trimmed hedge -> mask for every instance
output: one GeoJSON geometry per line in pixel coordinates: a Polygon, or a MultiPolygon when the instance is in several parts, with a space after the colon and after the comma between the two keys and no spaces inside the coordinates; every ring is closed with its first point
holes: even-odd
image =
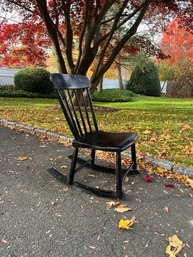
{"type": "Polygon", "coordinates": [[[15,90],[15,86],[13,85],[0,85],[0,90],[15,90]]]}
{"type": "Polygon", "coordinates": [[[17,90],[22,90],[24,91],[36,93],[47,94],[51,93],[53,90],[53,88],[49,78],[50,77],[50,73],[47,71],[41,68],[26,68],[22,69],[15,74],[14,80],[15,86],[17,90]]]}
{"type": "Polygon", "coordinates": [[[144,62],[143,64],[137,65],[131,75],[130,81],[128,83],[126,87],[129,90],[137,94],[139,94],[151,96],[160,96],[161,94],[161,90],[159,77],[158,70],[154,63],[152,62],[144,62]]]}
{"type": "MultiPolygon", "coordinates": [[[[127,102],[132,101],[132,98],[136,95],[132,92],[127,90],[111,89],[106,89],[101,92],[95,91],[93,95],[92,96],[92,100],[96,102],[127,102]]],[[[56,99],[57,98],[57,94],[56,91],[50,92],[52,93],[46,94],[34,93],[21,90],[8,90],[2,89],[4,90],[0,90],[0,97],[13,97],[13,98],[17,97],[36,98],[52,98],[56,99]]]]}
{"type": "Polygon", "coordinates": [[[107,90],[102,90],[102,92],[95,91],[92,96],[92,100],[96,102],[127,102],[131,101],[135,94],[132,92],[127,90],[111,89],[105,89],[107,90]]]}
{"type": "Polygon", "coordinates": [[[0,90],[0,97],[11,97],[13,98],[18,97],[35,98],[55,98],[53,99],[57,98],[56,92],[55,91],[48,94],[34,93],[21,90],[7,90],[3,89],[5,90],[0,90]]]}

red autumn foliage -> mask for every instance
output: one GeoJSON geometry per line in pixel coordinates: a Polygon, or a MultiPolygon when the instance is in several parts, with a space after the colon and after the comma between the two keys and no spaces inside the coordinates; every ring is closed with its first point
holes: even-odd
{"type": "Polygon", "coordinates": [[[20,68],[28,66],[33,66],[46,67],[46,61],[48,54],[47,50],[50,45],[50,41],[46,34],[44,29],[41,24],[24,23],[19,23],[17,24],[0,24],[0,66],[5,67],[15,67],[20,68]]]}
{"type": "Polygon", "coordinates": [[[165,54],[170,56],[170,58],[168,58],[166,62],[169,64],[173,64],[179,62],[177,61],[191,59],[193,58],[193,34],[191,33],[186,29],[180,26],[182,21],[179,19],[176,20],[173,20],[169,25],[167,29],[164,33],[162,38],[160,44],[162,50],[165,54]]]}

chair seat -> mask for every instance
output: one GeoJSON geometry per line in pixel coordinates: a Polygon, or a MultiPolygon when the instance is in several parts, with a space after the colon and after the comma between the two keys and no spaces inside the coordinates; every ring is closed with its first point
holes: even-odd
{"type": "Polygon", "coordinates": [[[78,147],[84,147],[93,149],[98,150],[109,151],[120,152],[126,149],[132,145],[134,144],[137,139],[137,134],[133,132],[129,133],[116,133],[100,131],[96,131],[92,133],[88,133],[84,135],[77,140],[73,140],[73,146],[78,147]]]}

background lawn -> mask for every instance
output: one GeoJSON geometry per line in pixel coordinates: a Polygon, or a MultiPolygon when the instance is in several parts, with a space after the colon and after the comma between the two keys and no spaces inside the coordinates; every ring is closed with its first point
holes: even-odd
{"type": "MultiPolygon", "coordinates": [[[[177,99],[165,97],[148,97],[143,96],[135,98],[136,101],[120,103],[102,103],[94,102],[95,106],[108,107],[108,108],[96,109],[96,113],[100,129],[111,131],[137,131],[139,138],[137,147],[139,155],[149,155],[156,158],[166,159],[189,166],[193,166],[193,99],[177,99]],[[109,108],[114,108],[111,112],[109,108]]],[[[60,110],[57,100],[51,99],[9,98],[0,97],[0,118],[4,118],[11,121],[16,121],[20,123],[46,129],[65,134],[70,135],[70,132],[67,125],[64,121],[63,114],[60,110]]]]}

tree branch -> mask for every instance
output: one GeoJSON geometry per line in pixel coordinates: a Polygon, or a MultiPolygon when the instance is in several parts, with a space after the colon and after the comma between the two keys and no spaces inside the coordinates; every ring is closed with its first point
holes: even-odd
{"type": "MultiPolygon", "coordinates": [[[[144,0],[144,2],[134,10],[131,14],[127,15],[127,18],[118,25],[114,31],[114,32],[120,28],[122,26],[129,20],[133,17],[134,17],[136,13],[140,11],[140,9],[144,6],[147,1],[148,0],[144,0]]],[[[102,42],[103,41],[108,37],[111,32],[110,30],[108,33],[107,33],[102,37],[100,39],[97,44],[96,43],[96,47],[98,43],[99,46],[102,42]]],[[[112,20],[116,18],[114,16],[114,18],[112,20]]],[[[121,16],[123,16],[122,14],[121,16]]]]}
{"type": "Polygon", "coordinates": [[[75,68],[75,73],[76,73],[79,66],[82,55],[82,47],[83,39],[85,35],[87,23],[88,17],[89,7],[89,3],[90,2],[86,1],[86,6],[84,20],[83,28],[80,36],[79,43],[79,51],[78,58],[75,68]]]}
{"type": "MultiPolygon", "coordinates": [[[[94,73],[91,79],[92,82],[96,81],[94,80],[99,80],[102,75],[107,71],[113,62],[114,60],[121,50],[126,42],[136,33],[138,27],[146,12],[149,6],[150,2],[150,0],[147,0],[145,4],[143,6],[141,11],[139,15],[134,23],[125,35],[120,41],[114,48],[112,51],[110,56],[107,61],[103,66],[104,67],[100,67],[100,72],[97,68],[95,74],[94,73]]],[[[98,66],[100,62],[99,60],[98,64],[98,66]]]]}
{"type": "Polygon", "coordinates": [[[92,16],[92,11],[90,10],[94,7],[90,4],[89,0],[88,11],[88,16],[86,26],[85,39],[85,43],[83,52],[83,56],[79,65],[79,67],[77,67],[77,72],[81,74],[85,74],[89,67],[92,63],[97,53],[98,49],[97,47],[91,47],[92,43],[98,41],[99,29],[100,23],[104,15],[112,5],[108,0],[105,0],[105,3],[103,4],[101,12],[95,17],[92,16]],[[94,25],[92,26],[93,21],[94,21],[94,25]]]}
{"type": "Polygon", "coordinates": [[[96,74],[101,66],[101,63],[102,61],[109,44],[112,38],[115,31],[121,15],[127,4],[127,1],[124,1],[122,4],[122,5],[116,15],[114,21],[114,23],[107,37],[108,39],[105,43],[100,55],[100,57],[95,69],[96,74]]]}
{"type": "Polygon", "coordinates": [[[62,5],[64,10],[64,14],[66,22],[66,54],[69,67],[72,73],[74,72],[74,68],[75,66],[73,60],[72,50],[73,36],[71,25],[70,16],[70,5],[69,1],[66,5],[64,0],[62,0],[62,5]]]}
{"type": "Polygon", "coordinates": [[[39,9],[41,16],[44,21],[50,39],[52,43],[53,48],[57,63],[59,71],[65,73],[67,73],[66,65],[65,64],[60,47],[60,46],[57,35],[57,30],[55,30],[56,26],[51,19],[49,15],[47,7],[46,0],[44,1],[40,0],[36,0],[37,5],[39,9]]]}
{"type": "Polygon", "coordinates": [[[8,2],[9,4],[13,4],[20,7],[21,8],[31,13],[33,13],[33,10],[32,10],[25,5],[23,5],[19,3],[17,2],[19,1],[9,0],[8,2]]]}

